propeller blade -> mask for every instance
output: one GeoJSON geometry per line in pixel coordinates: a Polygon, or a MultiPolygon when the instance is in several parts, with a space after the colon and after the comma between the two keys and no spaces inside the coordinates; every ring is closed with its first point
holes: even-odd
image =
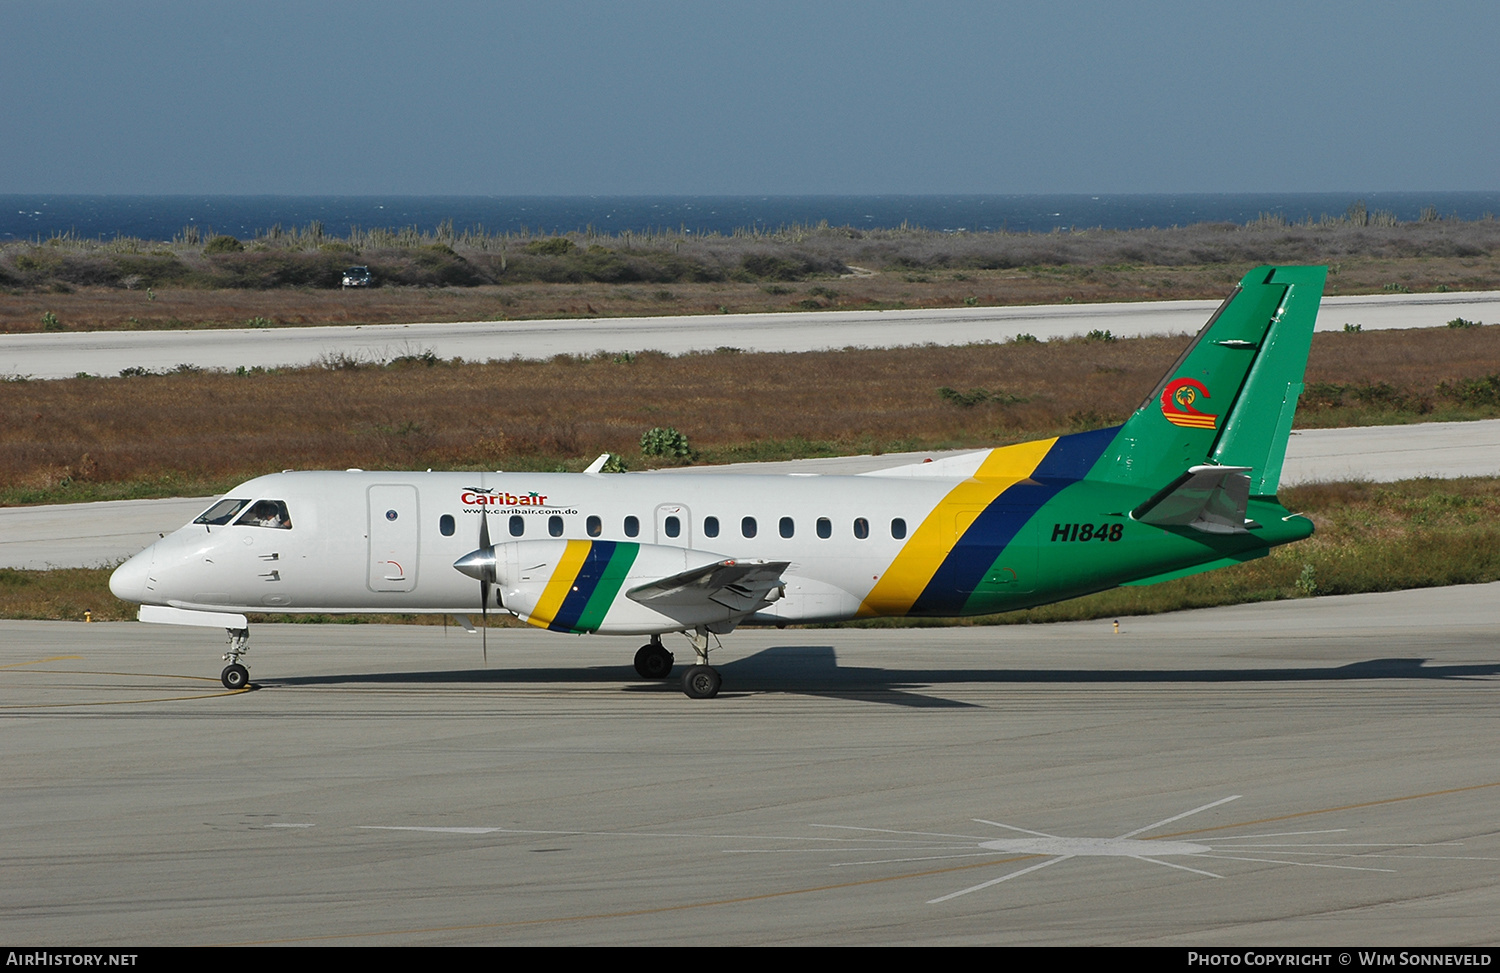
{"type": "MultiPolygon", "coordinates": [[[[485,666],[487,667],[487,612],[490,587],[489,579],[485,577],[480,580],[482,626],[482,653],[485,666]]],[[[487,512],[481,508],[481,520],[479,532],[479,544],[481,550],[488,550],[491,546],[487,524],[487,512]]]]}
{"type": "Polygon", "coordinates": [[[491,543],[487,523],[487,515],[482,512],[479,530],[479,548],[473,551],[454,562],[455,569],[479,582],[480,603],[483,628],[482,637],[482,652],[487,666],[487,647],[488,605],[491,587],[497,580],[495,559],[496,555],[491,543]]]}

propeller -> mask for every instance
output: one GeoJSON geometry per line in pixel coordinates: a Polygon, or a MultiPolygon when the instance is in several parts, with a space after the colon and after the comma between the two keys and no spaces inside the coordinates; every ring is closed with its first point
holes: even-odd
{"type": "Polygon", "coordinates": [[[454,562],[454,568],[464,574],[479,581],[481,602],[481,612],[483,628],[482,643],[485,661],[487,666],[487,643],[488,607],[491,586],[497,583],[496,554],[491,544],[487,521],[487,513],[482,512],[479,529],[478,548],[454,562]]]}
{"type": "MultiPolygon", "coordinates": [[[[482,631],[482,651],[484,662],[487,668],[487,610],[491,583],[494,577],[493,560],[492,558],[488,570],[479,579],[481,599],[482,631]]],[[[481,519],[479,533],[479,550],[488,552],[491,546],[487,524],[487,512],[481,508],[481,519]]]]}

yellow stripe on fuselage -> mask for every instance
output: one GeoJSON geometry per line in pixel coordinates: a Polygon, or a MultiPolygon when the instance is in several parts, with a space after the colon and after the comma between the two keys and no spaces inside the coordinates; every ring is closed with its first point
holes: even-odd
{"type": "Polygon", "coordinates": [[[1012,483],[1030,477],[1057,441],[1058,436],[1052,438],[993,449],[975,474],[975,479],[1007,479],[1012,483]]]}
{"type": "Polygon", "coordinates": [[[911,535],[897,556],[865,597],[858,614],[864,616],[906,614],[936,573],[957,539],[955,517],[960,508],[985,508],[1014,484],[1031,476],[1056,441],[1056,437],[992,450],[973,477],[960,483],[940,501],[911,535]]]}
{"type": "Polygon", "coordinates": [[[566,543],[566,547],[556,567],[545,586],[536,608],[526,621],[533,626],[545,628],[555,619],[583,566],[593,542],[585,540],[571,540],[566,543]]]}

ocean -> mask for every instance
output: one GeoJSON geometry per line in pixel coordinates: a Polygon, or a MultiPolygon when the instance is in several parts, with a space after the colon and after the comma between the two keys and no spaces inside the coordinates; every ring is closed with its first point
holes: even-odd
{"type": "Polygon", "coordinates": [[[1359,199],[1372,211],[1388,210],[1404,221],[1414,220],[1429,206],[1440,216],[1473,220],[1500,213],[1500,192],[1347,192],[1327,193],[832,196],[574,196],[552,197],[458,196],[256,196],[0,195],[0,241],[45,239],[62,233],[92,239],[122,236],[167,241],[187,228],[248,239],[276,225],[301,227],[318,220],[328,235],[345,236],[351,227],[432,230],[449,219],[457,230],[482,227],[487,233],[558,233],[593,229],[606,234],[660,230],[729,234],[739,229],[771,230],[796,224],[888,228],[904,224],[945,232],[1007,231],[1045,233],[1056,229],[1165,227],[1205,222],[1247,223],[1263,213],[1279,214],[1291,221],[1342,214],[1359,199]]]}

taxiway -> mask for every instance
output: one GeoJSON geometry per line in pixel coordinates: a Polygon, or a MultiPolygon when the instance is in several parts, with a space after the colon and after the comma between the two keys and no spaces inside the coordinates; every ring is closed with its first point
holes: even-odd
{"type": "MultiPolygon", "coordinates": [[[[1199,300],[1011,307],[799,312],[659,317],[247,329],[77,332],[0,335],[0,374],[45,379],[72,377],[80,373],[112,377],[128,367],[167,371],[182,364],[218,369],[304,365],[329,357],[382,362],[401,355],[426,353],[477,361],[514,358],[543,359],[559,354],[656,350],[676,354],[732,346],[748,351],[807,351],[854,346],[893,347],[929,343],[948,345],[1007,341],[1024,332],[1045,340],[1106,330],[1118,337],[1196,333],[1220,302],[1199,300]]],[[[1337,331],[1356,323],[1364,330],[1444,326],[1456,317],[1493,322],[1500,318],[1500,291],[1440,294],[1402,294],[1323,298],[1317,329],[1337,331]]]]}
{"type": "Polygon", "coordinates": [[[0,884],[0,927],[12,941],[88,944],[1062,944],[1495,945],[1500,904],[1500,771],[1494,758],[1500,683],[1496,628],[1500,584],[1238,606],[1110,622],[948,629],[739,631],[718,652],[726,692],[702,703],[633,676],[629,641],[492,631],[487,669],[474,639],[453,630],[391,626],[259,626],[253,659],[256,690],[231,695],[218,686],[213,639],[204,632],[134,624],[0,622],[0,724],[4,729],[5,882],[0,884]]]}

